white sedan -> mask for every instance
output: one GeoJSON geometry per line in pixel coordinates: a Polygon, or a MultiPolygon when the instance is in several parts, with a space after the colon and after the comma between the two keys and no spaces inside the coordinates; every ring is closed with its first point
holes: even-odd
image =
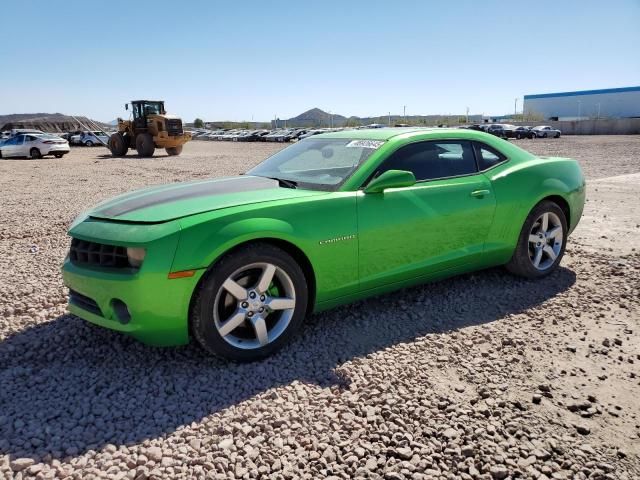
{"type": "Polygon", "coordinates": [[[69,144],[66,140],[54,135],[42,134],[19,134],[8,139],[0,145],[0,158],[17,157],[40,158],[46,155],[52,155],[59,158],[70,151],[69,144]]]}
{"type": "Polygon", "coordinates": [[[530,131],[531,138],[548,138],[546,137],[553,138],[559,138],[561,134],[561,131],[553,128],[549,126],[535,126],[530,131]]]}

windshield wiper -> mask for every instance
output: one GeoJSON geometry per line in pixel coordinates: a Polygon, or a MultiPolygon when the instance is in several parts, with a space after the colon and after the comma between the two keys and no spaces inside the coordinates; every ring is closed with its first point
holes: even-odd
{"type": "Polygon", "coordinates": [[[287,188],[296,189],[297,187],[297,182],[293,181],[294,180],[285,179],[274,177],[266,177],[278,181],[280,186],[283,187],[287,188]]]}

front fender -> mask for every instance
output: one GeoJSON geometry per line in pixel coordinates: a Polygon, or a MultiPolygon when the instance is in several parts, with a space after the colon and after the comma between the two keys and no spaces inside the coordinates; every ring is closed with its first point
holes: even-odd
{"type": "Polygon", "coordinates": [[[279,219],[269,218],[245,218],[230,222],[209,222],[188,228],[183,232],[172,267],[172,271],[176,271],[207,268],[215,262],[226,252],[241,244],[254,240],[269,238],[286,241],[293,244],[304,252],[304,248],[298,244],[293,234],[293,226],[287,222],[279,219]]]}
{"type": "Polygon", "coordinates": [[[289,244],[304,255],[311,265],[315,279],[317,303],[353,293],[358,289],[358,256],[356,202],[355,193],[336,193],[331,195],[303,199],[293,204],[262,204],[248,207],[244,206],[209,212],[180,219],[181,235],[171,271],[207,269],[227,252],[237,246],[255,240],[279,240],[289,244]],[[338,238],[344,241],[326,241],[338,238]]]}

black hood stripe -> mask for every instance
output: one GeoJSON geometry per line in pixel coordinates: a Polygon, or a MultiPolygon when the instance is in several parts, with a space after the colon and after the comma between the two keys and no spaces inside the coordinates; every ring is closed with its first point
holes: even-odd
{"type": "Polygon", "coordinates": [[[279,186],[278,181],[262,177],[250,176],[245,176],[221,180],[214,180],[173,188],[159,192],[144,195],[120,202],[114,205],[96,212],[99,216],[116,217],[138,210],[165,203],[169,203],[186,199],[215,195],[219,195],[275,188],[279,186]]]}

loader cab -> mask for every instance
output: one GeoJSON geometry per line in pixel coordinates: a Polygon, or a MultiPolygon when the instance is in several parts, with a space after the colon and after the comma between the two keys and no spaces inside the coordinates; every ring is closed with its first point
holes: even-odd
{"type": "Polygon", "coordinates": [[[164,102],[160,101],[137,100],[131,102],[131,106],[133,113],[133,121],[135,129],[143,129],[147,127],[147,117],[150,115],[164,115],[166,112],[164,108],[164,102]]]}

